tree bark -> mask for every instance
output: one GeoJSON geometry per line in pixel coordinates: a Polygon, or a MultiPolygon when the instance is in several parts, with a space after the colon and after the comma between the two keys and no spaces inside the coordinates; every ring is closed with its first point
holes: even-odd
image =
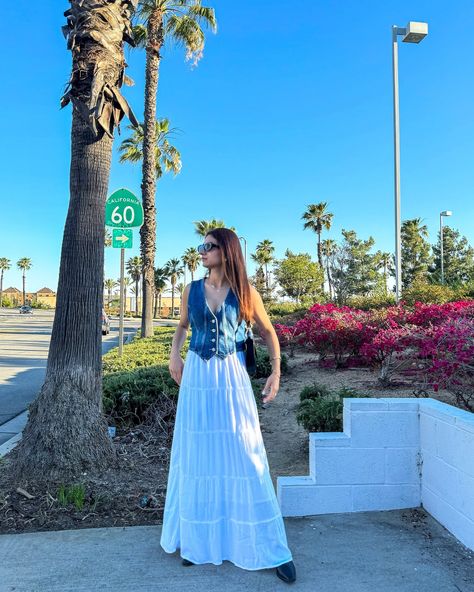
{"type": "Polygon", "coordinates": [[[156,108],[161,47],[164,39],[163,26],[163,14],[159,9],[149,17],[147,29],[145,93],[143,156],[142,177],[142,202],[144,213],[144,222],[140,229],[143,286],[141,337],[149,337],[153,335],[153,297],[156,242],[156,208],[155,204],[156,194],[156,108]]]}
{"type": "Polygon", "coordinates": [[[38,396],[29,407],[29,417],[20,441],[10,454],[9,474],[15,483],[49,483],[81,478],[85,471],[105,470],[116,464],[117,458],[102,411],[102,355],[101,312],[103,300],[103,289],[105,200],[107,196],[114,128],[125,113],[134,121],[133,115],[118,90],[122,83],[124,67],[123,40],[130,36],[130,19],[136,0],[70,0],[71,9],[66,12],[68,23],[63,29],[73,56],[70,90],[62,97],[61,104],[73,103],[71,134],[70,198],[63,236],[56,305],[45,379],[38,396]]]}

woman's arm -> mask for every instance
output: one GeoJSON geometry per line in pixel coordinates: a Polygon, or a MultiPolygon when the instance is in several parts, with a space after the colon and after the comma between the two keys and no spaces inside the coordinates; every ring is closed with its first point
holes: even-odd
{"type": "Polygon", "coordinates": [[[181,349],[186,339],[189,326],[189,321],[187,311],[188,297],[191,284],[188,284],[183,291],[180,310],[180,319],[173,337],[170,355],[169,370],[172,377],[178,384],[180,384],[184,365],[184,361],[181,357],[181,349]]]}
{"type": "Polygon", "coordinates": [[[267,397],[262,400],[265,403],[272,400],[276,395],[279,389],[280,367],[280,347],[277,335],[265,309],[263,302],[259,293],[252,285],[250,287],[252,297],[253,313],[253,319],[258,327],[259,333],[265,341],[268,349],[272,367],[272,373],[268,379],[263,392],[268,393],[267,397]]]}

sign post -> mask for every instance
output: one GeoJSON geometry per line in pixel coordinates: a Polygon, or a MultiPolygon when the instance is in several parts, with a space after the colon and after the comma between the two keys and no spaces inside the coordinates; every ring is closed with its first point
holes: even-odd
{"type": "Polygon", "coordinates": [[[124,292],[124,268],[125,248],[132,248],[133,240],[133,233],[132,228],[140,227],[143,223],[143,208],[141,203],[135,195],[126,189],[123,188],[116,191],[110,195],[106,202],[105,211],[105,225],[113,228],[112,248],[120,248],[120,303],[119,326],[119,356],[122,356],[123,346],[123,324],[125,303],[124,292]]]}

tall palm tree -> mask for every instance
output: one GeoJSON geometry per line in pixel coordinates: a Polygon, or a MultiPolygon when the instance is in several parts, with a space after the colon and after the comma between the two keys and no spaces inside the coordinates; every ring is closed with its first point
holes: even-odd
{"type": "Polygon", "coordinates": [[[172,310],[171,317],[174,318],[174,297],[175,287],[177,283],[178,278],[182,276],[184,272],[184,270],[179,259],[177,258],[172,258],[165,264],[166,272],[169,278],[171,284],[172,290],[172,310]]]}
{"type": "Polygon", "coordinates": [[[329,294],[330,299],[334,298],[333,297],[333,284],[331,275],[330,270],[330,262],[332,258],[336,253],[337,249],[337,243],[332,239],[326,239],[321,242],[321,251],[322,255],[326,260],[326,272],[328,284],[329,294]]]}
{"type": "Polygon", "coordinates": [[[268,264],[275,260],[273,255],[275,248],[272,241],[268,239],[264,239],[264,240],[257,244],[256,251],[261,254],[260,259],[262,261],[265,268],[265,275],[267,298],[269,295],[269,281],[268,264]]]}
{"type": "Polygon", "coordinates": [[[112,293],[113,289],[119,285],[120,285],[120,282],[117,283],[117,281],[113,279],[106,279],[104,282],[104,286],[107,291],[108,295],[107,307],[109,308],[110,307],[110,303],[112,299],[112,293]]]}
{"type": "MultiPolygon", "coordinates": [[[[140,245],[143,264],[142,274],[143,284],[142,313],[142,324],[140,336],[144,338],[153,335],[153,302],[154,280],[154,267],[156,231],[155,206],[154,200],[148,211],[144,208],[144,223],[140,230],[141,240],[140,245]],[[151,284],[148,280],[150,276],[149,269],[151,265],[153,280],[151,284]]],[[[167,140],[172,135],[174,130],[169,128],[169,120],[164,118],[156,121],[155,138],[155,173],[156,179],[160,178],[164,172],[172,172],[175,176],[180,172],[182,164],[180,152],[167,140]]],[[[144,148],[144,125],[140,123],[138,127],[129,126],[133,131],[132,135],[123,141],[119,148],[121,153],[120,162],[137,162],[143,160],[144,148]]]]}
{"type": "Polygon", "coordinates": [[[384,294],[386,298],[388,294],[388,278],[389,272],[392,267],[392,254],[388,252],[379,252],[379,259],[380,265],[383,269],[384,285],[384,294]]]}
{"type": "Polygon", "coordinates": [[[155,292],[154,317],[161,316],[161,308],[162,310],[161,301],[162,293],[166,285],[168,278],[167,267],[157,267],[155,270],[155,292]]]}
{"type": "Polygon", "coordinates": [[[11,263],[9,259],[2,257],[0,260],[0,308],[2,307],[3,293],[3,284],[4,272],[10,269],[11,265],[11,263]]]}
{"type": "Polygon", "coordinates": [[[17,263],[17,267],[22,271],[22,304],[25,305],[26,301],[26,271],[30,270],[32,265],[31,259],[25,257],[20,259],[17,263]]]}
{"type": "Polygon", "coordinates": [[[194,279],[194,274],[197,269],[201,259],[200,255],[195,247],[190,247],[186,249],[186,250],[182,258],[183,262],[191,274],[191,281],[195,280],[194,279]]]}
{"type": "Polygon", "coordinates": [[[135,313],[137,317],[139,313],[138,303],[139,283],[142,272],[142,260],[140,256],[136,256],[130,258],[126,263],[126,268],[127,272],[131,279],[131,280],[135,282],[135,313]]]}
{"type": "Polygon", "coordinates": [[[124,41],[132,42],[130,21],[136,0],[70,0],[70,8],[64,13],[67,19],[63,31],[72,54],[72,73],[61,103],[62,108],[72,101],[70,184],[70,199],[63,236],[55,316],[51,336],[45,379],[39,394],[29,407],[29,416],[20,441],[12,452],[13,460],[9,474],[11,482],[47,483],[76,477],[89,471],[106,470],[115,465],[117,458],[102,412],[102,357],[101,314],[103,290],[105,203],[107,197],[114,128],[126,114],[133,123],[135,118],[120,91],[124,78],[125,62],[123,48],[124,41]]]}
{"type": "MultiPolygon", "coordinates": [[[[324,269],[323,264],[321,248],[321,233],[323,229],[329,230],[331,226],[333,214],[326,211],[327,206],[327,202],[321,202],[316,204],[309,204],[306,211],[302,214],[302,219],[305,220],[304,229],[310,229],[317,233],[317,252],[318,262],[322,269],[324,269]]],[[[324,290],[324,283],[323,281],[322,289],[324,290]]]]}
{"type": "MultiPolygon", "coordinates": [[[[125,275],[123,281],[123,288],[124,308],[124,312],[127,312],[127,295],[128,287],[132,284],[132,280],[129,276],[125,275]]],[[[116,281],[117,286],[120,286],[120,279],[119,277],[116,281]]],[[[119,291],[119,298],[120,296],[120,289],[119,291]]]]}
{"type": "Polygon", "coordinates": [[[188,57],[196,63],[202,56],[205,38],[203,26],[216,30],[215,10],[201,5],[201,0],[139,0],[138,9],[139,22],[134,28],[134,35],[138,46],[146,49],[144,125],[142,176],[142,201],[144,212],[144,221],[140,230],[141,242],[141,254],[144,264],[144,274],[143,291],[144,297],[141,335],[145,337],[153,335],[153,317],[152,302],[154,279],[154,263],[156,247],[156,210],[155,206],[156,192],[156,108],[161,51],[165,42],[184,46],[188,57]]]}
{"type": "MultiPolygon", "coordinates": [[[[196,221],[192,222],[195,226],[195,230],[198,235],[202,237],[205,237],[207,233],[211,231],[215,228],[221,228],[226,227],[225,223],[222,220],[212,219],[208,221],[204,220],[196,221]]],[[[228,227],[232,230],[235,231],[235,227],[228,227]]]]}

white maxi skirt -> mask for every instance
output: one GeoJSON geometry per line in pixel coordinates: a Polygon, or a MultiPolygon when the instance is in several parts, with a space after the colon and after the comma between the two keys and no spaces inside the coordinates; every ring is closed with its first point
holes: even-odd
{"type": "Polygon", "coordinates": [[[226,559],[243,569],[254,570],[276,567],[293,559],[288,547],[284,523],[269,471],[269,467],[259,422],[257,407],[249,376],[245,366],[245,352],[237,351],[222,359],[216,356],[207,361],[192,350],[188,350],[182,374],[174,428],[160,545],[168,554],[180,549],[180,556],[196,564],[211,563],[219,566],[226,559]]]}

